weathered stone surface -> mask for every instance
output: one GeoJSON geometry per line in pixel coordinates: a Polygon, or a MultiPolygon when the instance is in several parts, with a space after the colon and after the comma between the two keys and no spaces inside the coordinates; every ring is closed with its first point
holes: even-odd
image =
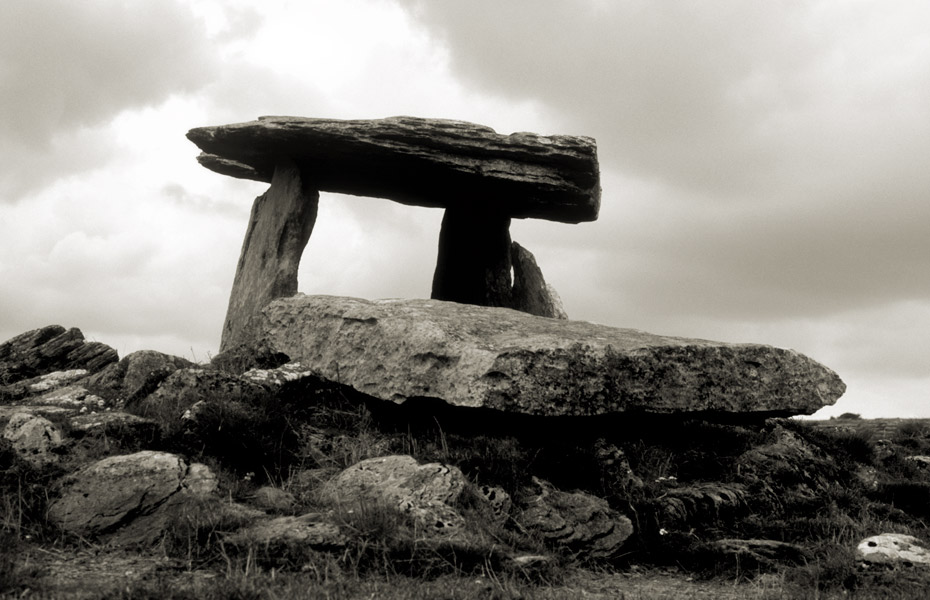
{"type": "Polygon", "coordinates": [[[263,117],[253,122],[192,129],[186,136],[205,152],[197,159],[208,169],[235,177],[271,181],[278,157],[290,157],[318,190],[387,198],[406,204],[448,208],[470,208],[521,218],[533,217],[568,222],[592,221],[597,218],[600,199],[599,172],[594,139],[586,137],[562,136],[540,136],[532,133],[498,134],[491,128],[459,121],[402,117],[374,120],[345,120],[286,117],[263,117]]]}
{"type": "Polygon", "coordinates": [[[476,486],[473,490],[478,499],[479,497],[486,508],[492,521],[498,524],[502,524],[509,518],[512,505],[512,498],[504,489],[497,486],[482,485],[476,486]]]}
{"type": "Polygon", "coordinates": [[[159,384],[173,372],[179,369],[193,367],[194,363],[186,359],[150,350],[141,350],[127,355],[117,362],[109,365],[104,369],[88,378],[84,385],[106,399],[131,404],[137,402],[156,389],[159,384]]]}
{"type": "Polygon", "coordinates": [[[745,505],[747,498],[746,490],[740,484],[706,483],[699,483],[670,489],[656,500],[659,523],[663,528],[674,529],[687,528],[709,518],[716,519],[745,505]]]}
{"type": "Polygon", "coordinates": [[[486,306],[510,306],[511,280],[509,217],[496,214],[489,214],[467,209],[446,209],[443,219],[439,239],[439,251],[432,286],[431,297],[435,299],[486,306]]]}
{"type": "Polygon", "coordinates": [[[57,325],[53,325],[24,333],[0,344],[0,384],[7,385],[57,371],[80,369],[96,372],[118,359],[116,351],[107,345],[97,342],[86,342],[80,330],[76,328],[68,329],[57,325]]]}
{"type": "Polygon", "coordinates": [[[228,350],[242,341],[244,327],[252,315],[275,298],[291,296],[297,291],[297,273],[300,260],[313,228],[317,215],[319,195],[317,190],[307,185],[298,168],[289,161],[281,158],[276,165],[270,189],[255,200],[240,255],[223,330],[220,351],[228,350]]]}
{"type": "Polygon", "coordinates": [[[517,243],[512,241],[510,252],[513,271],[513,285],[510,306],[516,310],[539,316],[560,319],[568,319],[560,298],[554,288],[546,282],[533,254],[517,243]]]}
{"type": "Polygon", "coordinates": [[[317,548],[332,548],[345,546],[346,538],[335,524],[326,521],[324,515],[316,513],[310,513],[299,516],[284,516],[260,521],[229,536],[225,540],[235,545],[288,546],[299,546],[317,548]]]}
{"type": "Polygon", "coordinates": [[[39,405],[50,405],[91,409],[99,409],[105,406],[105,400],[91,393],[81,384],[73,384],[52,390],[30,400],[30,402],[39,405]]]}
{"type": "Polygon", "coordinates": [[[9,440],[14,448],[24,459],[35,464],[44,464],[55,461],[57,457],[53,454],[53,450],[62,444],[62,438],[60,430],[47,419],[40,416],[24,412],[20,412],[13,415],[3,430],[3,438],[9,440]]]}
{"type": "Polygon", "coordinates": [[[533,486],[524,491],[516,500],[518,507],[514,519],[526,530],[539,536],[552,545],[593,558],[608,557],[617,553],[626,539],[633,533],[632,524],[628,518],[610,508],[605,500],[580,492],[569,493],[558,490],[546,481],[533,477],[533,486]]]}
{"type": "Polygon", "coordinates": [[[170,497],[180,491],[189,467],[179,456],[161,452],[144,451],[133,454],[106,458],[88,466],[67,477],[60,497],[50,505],[49,518],[64,530],[84,536],[96,536],[110,532],[143,515],[152,513],[170,497]]]}
{"type": "Polygon", "coordinates": [[[459,531],[465,523],[463,517],[450,506],[465,488],[465,478],[458,468],[437,463],[419,464],[411,456],[395,455],[364,460],[346,469],[327,483],[324,489],[324,496],[334,503],[368,501],[385,504],[407,514],[432,532],[442,534],[459,531]]]}
{"type": "Polygon", "coordinates": [[[925,543],[917,538],[906,534],[890,533],[885,533],[864,539],[857,547],[857,554],[859,558],[868,563],[908,566],[919,565],[930,566],[930,551],[925,543]]]}
{"type": "Polygon", "coordinates": [[[614,328],[585,322],[549,319],[509,310],[430,300],[365,300],[340,297],[299,295],[270,303],[254,321],[254,339],[324,377],[381,399],[400,402],[410,398],[439,398],[453,405],[490,408],[527,414],[561,416],[594,415],[628,411],[677,412],[706,411],[808,414],[836,400],[846,388],[835,372],[794,351],[753,344],[737,344],[658,336],[635,330],[614,328]]]}
{"type": "Polygon", "coordinates": [[[73,369],[64,371],[56,371],[9,385],[0,386],[0,397],[12,401],[18,400],[32,396],[48,393],[78,381],[86,377],[89,372],[85,369],[73,369]]]}

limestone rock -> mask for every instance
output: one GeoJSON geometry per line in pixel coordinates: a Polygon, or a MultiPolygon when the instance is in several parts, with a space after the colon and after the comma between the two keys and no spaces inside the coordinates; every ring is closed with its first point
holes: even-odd
{"type": "Polygon", "coordinates": [[[162,452],[142,451],[135,454],[109,457],[92,464],[66,477],[60,497],[50,505],[49,519],[66,531],[84,536],[94,537],[111,532],[139,517],[152,513],[172,496],[180,491],[188,472],[188,465],[178,456],[162,452]]]}
{"type": "Polygon", "coordinates": [[[601,558],[615,555],[634,530],[629,519],[610,508],[605,500],[580,492],[562,492],[546,481],[533,477],[533,484],[517,500],[518,509],[514,518],[524,529],[542,538],[549,544],[592,558],[601,558]]]}
{"type": "Polygon", "coordinates": [[[438,256],[432,284],[431,298],[441,300],[487,306],[510,306],[511,302],[510,216],[463,209],[446,209],[440,231],[438,256]]]}
{"type": "Polygon", "coordinates": [[[857,554],[865,563],[908,566],[919,565],[925,565],[930,566],[930,550],[924,542],[913,536],[895,533],[885,533],[864,539],[857,547],[857,554]]]}
{"type": "Polygon", "coordinates": [[[266,369],[254,368],[243,373],[242,377],[246,379],[266,386],[273,389],[282,387],[287,384],[308,378],[316,378],[315,374],[310,370],[305,368],[298,362],[291,362],[276,368],[266,369]]]}
{"type": "Polygon", "coordinates": [[[697,483],[692,485],[670,489],[657,500],[660,525],[670,529],[690,526],[708,518],[720,518],[722,514],[733,511],[745,505],[747,498],[746,490],[738,484],[706,483],[697,483]]]}
{"type": "Polygon", "coordinates": [[[72,407],[89,410],[103,408],[106,403],[104,399],[90,393],[83,384],[73,384],[52,390],[36,398],[30,400],[31,403],[39,405],[50,405],[68,407],[72,407]]]}
{"type": "Polygon", "coordinates": [[[345,548],[347,541],[339,526],[329,521],[325,514],[309,513],[299,516],[285,516],[261,519],[224,537],[222,543],[232,551],[257,557],[263,564],[277,564],[293,566],[295,561],[307,561],[307,550],[318,551],[338,551],[345,548]]]}
{"type": "Polygon", "coordinates": [[[195,367],[194,363],[183,358],[149,350],[141,350],[127,355],[117,362],[109,365],[104,369],[89,378],[85,383],[86,387],[104,398],[130,404],[136,403],[153,391],[169,375],[178,369],[195,367]]]}
{"type": "Polygon", "coordinates": [[[24,333],[0,344],[0,384],[7,385],[57,371],[83,369],[93,372],[98,371],[118,358],[116,350],[99,342],[86,342],[80,330],[76,328],[68,329],[57,325],[54,325],[24,333]]]}
{"type": "Polygon", "coordinates": [[[457,467],[431,463],[421,465],[411,456],[395,455],[364,460],[346,469],[326,484],[323,495],[334,503],[355,501],[383,503],[409,515],[434,533],[443,534],[460,530],[464,523],[463,517],[454,510],[451,505],[461,493],[465,485],[465,478],[457,467]]]}
{"type": "Polygon", "coordinates": [[[10,385],[0,386],[0,398],[5,397],[9,400],[19,400],[32,396],[45,394],[56,390],[74,383],[86,377],[89,372],[85,369],[73,369],[64,371],[56,371],[18,382],[10,385]]]}
{"type": "Polygon", "coordinates": [[[40,416],[24,412],[20,412],[13,415],[3,430],[3,437],[11,442],[14,449],[27,461],[40,465],[55,461],[57,457],[53,454],[53,450],[62,444],[62,438],[60,430],[47,419],[40,416]]]}
{"type": "Polygon", "coordinates": [[[540,136],[532,133],[498,134],[491,128],[459,121],[398,117],[376,120],[345,120],[286,117],[262,117],[258,121],[193,129],[186,136],[205,152],[198,159],[204,166],[225,175],[271,182],[278,157],[290,157],[318,190],[386,198],[406,204],[447,208],[470,208],[520,218],[534,217],[566,222],[595,221],[600,203],[599,172],[594,139],[586,137],[562,136],[540,136]]]}
{"type": "Polygon", "coordinates": [[[509,518],[512,505],[512,498],[504,489],[497,486],[482,485],[480,486],[475,486],[474,491],[477,496],[487,508],[491,518],[496,524],[503,524],[509,518]]]}
{"type": "Polygon", "coordinates": [[[524,248],[516,242],[512,242],[510,252],[514,278],[510,307],[520,311],[539,316],[561,319],[568,318],[558,294],[552,286],[547,284],[533,254],[524,248]]]}
{"type": "Polygon", "coordinates": [[[301,257],[316,220],[319,196],[318,190],[308,186],[297,167],[287,160],[278,159],[270,189],[255,200],[241,251],[222,334],[220,352],[226,351],[241,342],[249,317],[275,298],[291,296],[297,291],[297,273],[301,257]]]}
{"type": "Polygon", "coordinates": [[[439,398],[453,405],[490,408],[517,413],[556,416],[597,415],[629,411],[662,413],[703,412],[809,414],[836,400],[846,388],[835,372],[796,352],[755,344],[736,344],[660,336],[577,321],[547,319],[511,310],[429,300],[366,300],[329,296],[297,296],[270,303],[253,322],[254,343],[282,353],[325,378],[386,401],[401,402],[411,398],[439,398]]]}

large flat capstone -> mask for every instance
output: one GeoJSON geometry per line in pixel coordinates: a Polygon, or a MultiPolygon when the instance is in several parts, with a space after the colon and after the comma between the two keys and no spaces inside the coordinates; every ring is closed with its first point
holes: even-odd
{"type": "Polygon", "coordinates": [[[186,136],[204,152],[197,158],[204,167],[229,176],[271,182],[276,164],[283,156],[299,166],[302,178],[317,190],[385,198],[412,205],[470,210],[520,218],[539,218],[572,223],[597,220],[600,201],[599,169],[594,138],[562,135],[543,136],[532,133],[499,134],[489,127],[461,121],[404,117],[370,120],[347,120],[288,117],[261,117],[257,121],[191,129],[186,136]]]}
{"type": "Polygon", "coordinates": [[[742,413],[809,414],[839,399],[846,387],[835,372],[797,352],[759,344],[736,344],[663,336],[583,322],[539,317],[513,310],[431,300],[378,300],[301,295],[272,301],[251,321],[251,339],[285,355],[321,376],[387,401],[402,402],[411,398],[438,398],[453,405],[488,408],[531,415],[580,416],[628,412],[677,413],[707,411],[742,413]]]}

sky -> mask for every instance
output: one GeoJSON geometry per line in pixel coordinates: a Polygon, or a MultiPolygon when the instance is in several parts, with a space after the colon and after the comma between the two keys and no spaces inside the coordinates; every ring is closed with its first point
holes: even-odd
{"type": "MultiPolygon", "coordinates": [[[[147,348],[206,362],[216,352],[251,203],[268,185],[220,176],[197,165],[198,149],[184,137],[194,127],[250,121],[262,115],[363,119],[405,115],[466,120],[510,132],[591,136],[597,140],[602,190],[600,219],[576,226],[539,220],[513,220],[511,237],[534,253],[548,281],[559,291],[569,317],[659,334],[767,344],[797,350],[835,370],[848,385],[846,395],[817,416],[854,412],[866,417],[930,417],[930,5],[922,0],[707,1],[575,0],[4,0],[0,28],[0,340],[52,323],[81,328],[87,338],[112,345],[121,355],[147,348]]],[[[299,291],[371,298],[429,296],[442,211],[404,206],[386,200],[323,194],[316,225],[299,270],[299,291]]]]}

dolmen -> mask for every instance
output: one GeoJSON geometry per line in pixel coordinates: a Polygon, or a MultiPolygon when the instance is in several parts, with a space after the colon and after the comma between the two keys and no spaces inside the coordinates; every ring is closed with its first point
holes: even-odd
{"type": "Polygon", "coordinates": [[[406,205],[445,208],[431,298],[487,306],[514,306],[544,316],[560,317],[560,302],[550,298],[528,251],[511,243],[509,229],[511,218],[539,218],[574,224],[597,219],[600,203],[599,169],[594,138],[571,136],[542,136],[531,133],[499,134],[489,127],[458,121],[401,117],[374,120],[344,120],[265,116],[254,122],[192,129],[186,136],[204,152],[197,159],[202,165],[221,174],[271,183],[269,191],[254,202],[236,273],[221,342],[221,352],[241,342],[242,328],[249,317],[275,298],[292,296],[297,290],[297,268],[315,223],[320,191],[386,198],[406,205]],[[520,285],[511,284],[511,269],[520,285]]]}
{"type": "Polygon", "coordinates": [[[832,370],[797,352],[758,344],[735,344],[654,335],[639,331],[568,320],[555,291],[547,284],[531,253],[509,238],[511,218],[540,218],[574,224],[596,220],[601,200],[595,139],[575,136],[542,136],[530,133],[500,134],[487,127],[459,121],[399,117],[377,120],[352,120],[264,117],[254,122],[192,129],[187,137],[203,150],[198,162],[217,173],[271,183],[268,191],[255,200],[235,276],[220,349],[252,348],[298,361],[303,369],[386,401],[437,399],[452,405],[544,416],[589,416],[628,413],[716,413],[774,415],[810,414],[840,398],[846,386],[832,370]],[[406,204],[445,209],[430,300],[370,300],[297,294],[297,267],[315,223],[320,190],[378,197],[406,204]]]}

